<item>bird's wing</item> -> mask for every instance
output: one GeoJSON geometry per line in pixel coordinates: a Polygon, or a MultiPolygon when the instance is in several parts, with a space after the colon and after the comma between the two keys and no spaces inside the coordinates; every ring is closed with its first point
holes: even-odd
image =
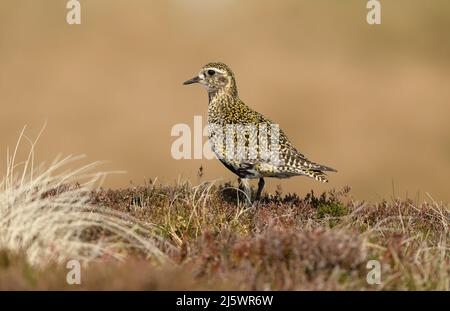
{"type": "MultiPolygon", "coordinates": [[[[314,178],[320,181],[326,181],[325,175],[326,177],[325,171],[336,172],[336,169],[310,161],[306,156],[297,150],[287,137],[283,131],[279,128],[279,154],[281,162],[279,167],[284,169],[289,173],[306,175],[314,178]]],[[[241,115],[240,120],[242,122],[257,124],[265,123],[269,129],[272,124],[276,124],[260,113],[245,105],[242,108],[248,110],[244,114],[241,115]],[[242,115],[246,116],[242,119],[242,115]]],[[[268,131],[268,140],[271,141],[271,131],[268,131]]]]}

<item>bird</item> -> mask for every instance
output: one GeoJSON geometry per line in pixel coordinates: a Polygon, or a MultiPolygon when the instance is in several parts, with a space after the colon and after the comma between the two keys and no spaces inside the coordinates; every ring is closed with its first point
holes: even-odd
{"type": "Polygon", "coordinates": [[[328,182],[326,172],[338,172],[333,168],[310,161],[305,155],[298,151],[277,124],[247,105],[239,98],[235,76],[229,66],[220,62],[210,62],[202,67],[198,75],[184,82],[184,85],[199,83],[206,88],[208,95],[208,137],[212,150],[225,167],[237,175],[244,188],[248,201],[251,202],[251,189],[249,185],[249,179],[259,179],[258,186],[254,202],[259,202],[265,183],[264,178],[268,177],[281,178],[289,178],[295,176],[307,176],[321,182],[328,182]]]}

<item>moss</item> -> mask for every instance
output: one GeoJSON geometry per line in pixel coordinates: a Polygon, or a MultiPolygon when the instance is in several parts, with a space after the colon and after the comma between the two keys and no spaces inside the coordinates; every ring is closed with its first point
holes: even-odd
{"type": "Polygon", "coordinates": [[[4,250],[0,250],[0,268],[6,268],[11,265],[9,264],[11,263],[10,256],[8,252],[4,250]]]}
{"type": "Polygon", "coordinates": [[[317,212],[317,217],[321,219],[327,217],[340,217],[344,216],[348,214],[348,209],[345,205],[340,202],[329,202],[327,203],[321,203],[318,205],[317,212]]]}

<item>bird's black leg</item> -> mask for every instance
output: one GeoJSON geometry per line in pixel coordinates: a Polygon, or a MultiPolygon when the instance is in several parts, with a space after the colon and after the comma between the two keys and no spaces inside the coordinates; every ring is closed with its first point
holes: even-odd
{"type": "Polygon", "coordinates": [[[245,198],[245,200],[247,203],[247,205],[251,205],[251,188],[249,182],[249,180],[245,178],[238,178],[239,188],[243,193],[245,198]]]}
{"type": "Polygon", "coordinates": [[[265,183],[264,179],[261,176],[259,179],[258,185],[258,189],[256,195],[255,201],[259,201],[261,197],[261,196],[265,183]]]}

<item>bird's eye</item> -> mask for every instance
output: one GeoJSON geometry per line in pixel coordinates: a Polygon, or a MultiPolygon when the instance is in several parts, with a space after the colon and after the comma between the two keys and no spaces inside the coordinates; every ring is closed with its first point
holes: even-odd
{"type": "Polygon", "coordinates": [[[213,70],[211,69],[207,71],[208,75],[213,76],[216,72],[213,70]]]}

